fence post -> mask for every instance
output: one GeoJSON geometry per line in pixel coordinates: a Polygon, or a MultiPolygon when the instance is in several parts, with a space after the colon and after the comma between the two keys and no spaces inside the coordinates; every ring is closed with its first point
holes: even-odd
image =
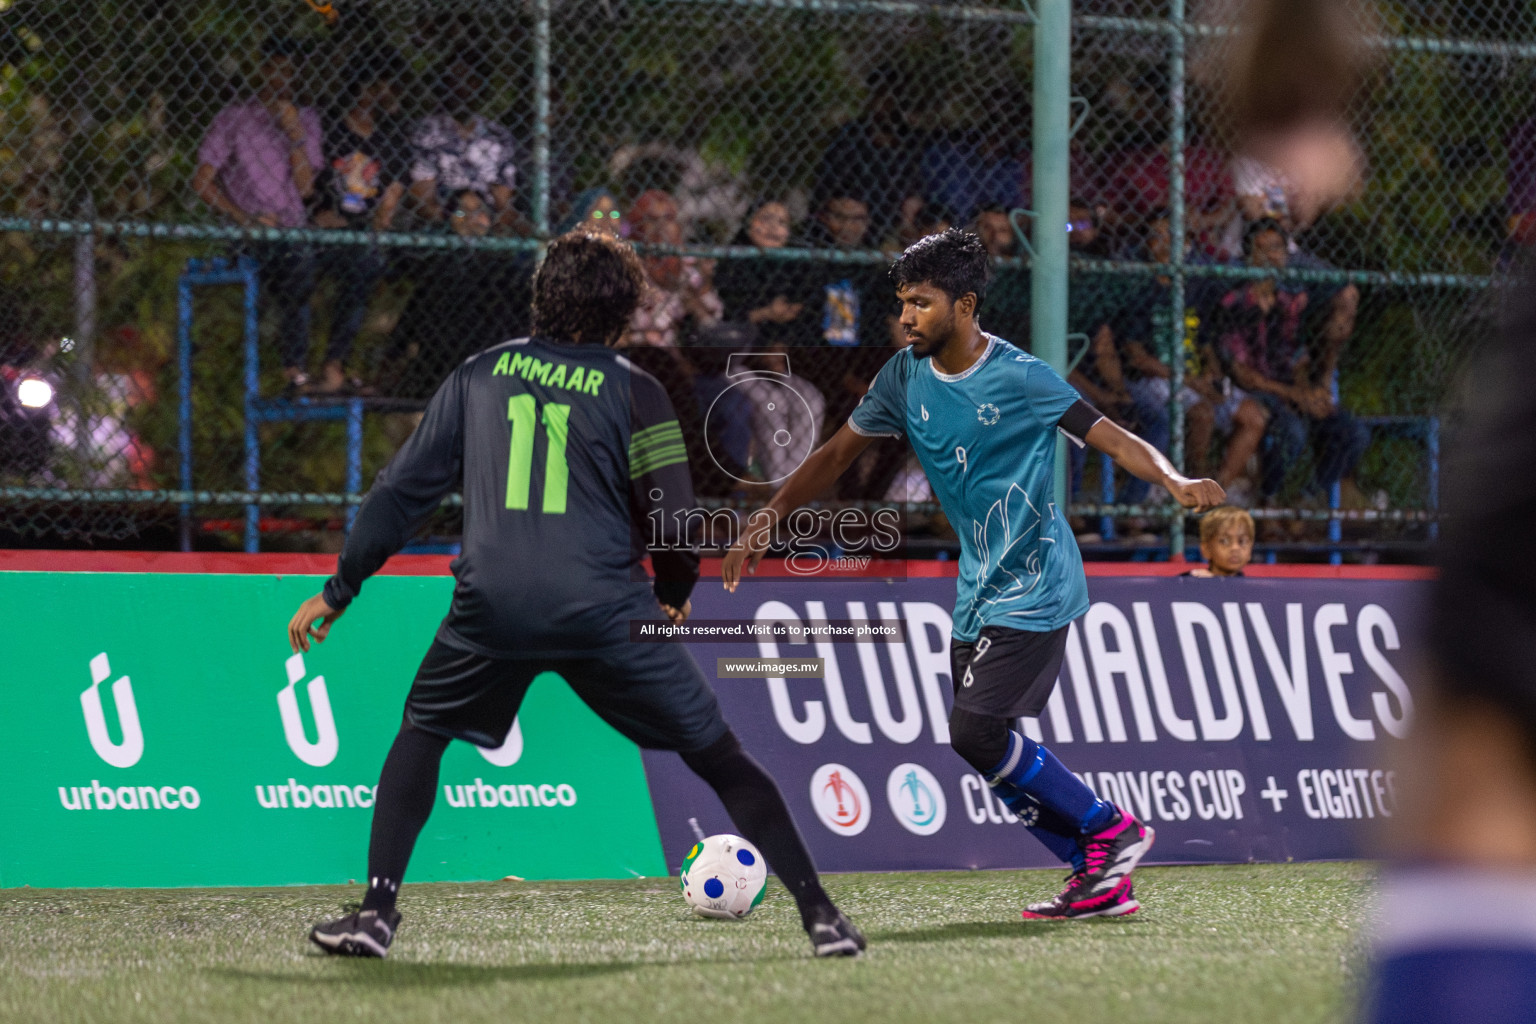
{"type": "Polygon", "coordinates": [[[532,219],[539,238],[547,238],[549,233],[550,176],[549,172],[550,140],[550,0],[534,0],[534,42],[535,114],[533,130],[533,149],[534,175],[532,205],[532,219]]]}
{"type": "MultiPolygon", "coordinates": [[[[1071,34],[1071,0],[1037,0],[1034,37],[1032,206],[1035,212],[1034,253],[1031,271],[1031,345],[1033,353],[1065,377],[1068,300],[1068,236],[1070,102],[1071,34]]],[[[1058,514],[1066,514],[1068,470],[1064,438],[1057,436],[1054,493],[1058,514]]]]}
{"type": "MultiPolygon", "coordinates": [[[[95,367],[95,339],[97,331],[98,289],[94,250],[96,237],[93,231],[86,231],[76,236],[74,252],[75,325],[74,329],[75,381],[84,389],[90,387],[94,379],[95,367]]],[[[80,436],[77,440],[83,456],[89,457],[91,433],[83,406],[79,410],[81,426],[80,436]]],[[[93,199],[87,194],[82,203],[80,212],[84,221],[93,223],[96,213],[93,199]]]]}
{"type": "MultiPolygon", "coordinates": [[[[1169,346],[1170,360],[1170,460],[1181,473],[1185,466],[1185,419],[1180,394],[1184,386],[1185,355],[1184,351],[1186,291],[1185,264],[1187,233],[1185,199],[1185,133],[1186,125],[1185,80],[1186,13],[1184,0],[1170,0],[1169,15],[1174,30],[1169,34],[1170,122],[1169,127],[1169,208],[1172,268],[1170,290],[1169,346]]],[[[1185,515],[1180,507],[1172,516],[1169,527],[1170,560],[1183,562],[1185,546],[1185,515]]]]}
{"type": "MultiPolygon", "coordinates": [[[[177,282],[178,435],[180,472],[179,481],[183,492],[191,492],[193,475],[192,382],[192,332],[193,298],[189,277],[190,266],[184,269],[177,282]]],[[[179,505],[180,551],[191,552],[192,546],[191,503],[184,502],[179,505]]]]}

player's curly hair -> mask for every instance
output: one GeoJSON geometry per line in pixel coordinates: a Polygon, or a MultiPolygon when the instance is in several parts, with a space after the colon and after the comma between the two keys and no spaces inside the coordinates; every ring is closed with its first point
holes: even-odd
{"type": "Polygon", "coordinates": [[[951,228],[943,232],[928,236],[912,244],[892,264],[889,271],[890,280],[898,289],[906,285],[929,284],[945,292],[952,302],[969,293],[974,293],[978,305],[984,300],[990,275],[989,257],[979,235],[959,228],[951,228]]]}
{"type": "Polygon", "coordinates": [[[644,269],[630,244],[618,238],[581,226],[551,241],[535,276],[533,287],[533,334],[561,341],[610,344],[618,339],[630,321],[647,288],[644,269]]]}

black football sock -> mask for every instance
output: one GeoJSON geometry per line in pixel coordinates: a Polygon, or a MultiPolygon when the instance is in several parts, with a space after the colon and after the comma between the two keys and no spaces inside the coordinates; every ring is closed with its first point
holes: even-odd
{"type": "Polygon", "coordinates": [[[416,841],[433,808],[438,781],[441,758],[449,742],[447,738],[417,729],[406,723],[400,730],[384,763],[375,799],[368,858],[369,886],[363,901],[363,909],[386,913],[394,908],[401,883],[416,841]]]}
{"type": "Polygon", "coordinates": [[[768,864],[795,899],[805,925],[824,918],[833,905],[821,885],[811,857],[773,778],[745,751],[733,733],[729,732],[704,750],[681,754],[686,765],[715,790],[741,836],[759,848],[768,864]]]}

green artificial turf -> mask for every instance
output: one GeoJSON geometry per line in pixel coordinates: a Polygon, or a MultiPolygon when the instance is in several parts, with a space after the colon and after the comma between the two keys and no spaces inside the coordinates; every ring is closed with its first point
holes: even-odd
{"type": "Polygon", "coordinates": [[[572,883],[516,882],[408,886],[401,901],[404,922],[388,962],[326,958],[304,940],[309,924],[338,914],[357,887],[193,890],[0,890],[0,1021],[223,1022],[331,1021],[414,1022],[633,1021],[637,1022],[852,1021],[1074,1022],[1337,1022],[1349,1016],[1365,953],[1358,931],[1373,869],[1360,863],[1143,869],[1135,876],[1142,912],[1120,920],[1024,924],[1016,914],[1023,902],[1053,893],[1061,876],[1041,871],[828,876],[826,887],[869,936],[871,950],[860,960],[814,961],[788,895],[774,883],[760,910],[744,923],[704,921],[689,914],[674,879],[572,883]]]}

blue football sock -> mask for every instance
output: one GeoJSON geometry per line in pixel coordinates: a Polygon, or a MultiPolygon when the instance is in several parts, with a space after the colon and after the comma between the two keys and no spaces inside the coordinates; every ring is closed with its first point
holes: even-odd
{"type": "Polygon", "coordinates": [[[994,792],[1036,838],[1061,861],[1070,865],[1076,870],[1082,870],[1087,864],[1079,842],[1075,826],[1041,804],[1031,796],[1004,780],[988,779],[994,792]]]}
{"type": "Polygon", "coordinates": [[[1005,783],[1027,795],[1060,818],[1077,835],[1092,834],[1108,826],[1118,813],[1113,805],[1100,799],[1041,744],[1010,730],[1008,734],[1008,749],[1002,761],[987,774],[990,782],[1001,790],[1000,784],[1005,783]]]}

